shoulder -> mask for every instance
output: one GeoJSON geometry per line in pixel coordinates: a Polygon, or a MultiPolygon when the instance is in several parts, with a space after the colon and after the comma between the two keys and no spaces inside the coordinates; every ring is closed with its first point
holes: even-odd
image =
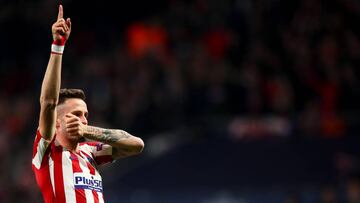
{"type": "Polygon", "coordinates": [[[54,142],[56,135],[54,135],[52,140],[50,141],[45,140],[41,134],[40,130],[38,128],[35,135],[34,143],[33,147],[36,148],[42,148],[44,150],[51,144],[54,142]]]}
{"type": "Polygon", "coordinates": [[[51,147],[54,143],[55,137],[50,141],[45,140],[41,135],[40,131],[38,130],[37,130],[35,138],[33,147],[32,164],[38,169],[39,169],[44,166],[47,162],[48,158],[48,154],[52,153],[51,147]]]}
{"type": "Polygon", "coordinates": [[[86,150],[86,149],[89,150],[94,151],[94,150],[98,151],[102,150],[104,144],[100,142],[83,142],[79,144],[80,148],[86,150]]]}

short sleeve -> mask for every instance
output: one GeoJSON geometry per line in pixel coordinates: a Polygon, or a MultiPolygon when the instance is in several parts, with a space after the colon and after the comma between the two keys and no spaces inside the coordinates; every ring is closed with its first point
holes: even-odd
{"type": "Polygon", "coordinates": [[[47,156],[50,152],[50,148],[49,147],[54,140],[54,139],[50,142],[46,140],[43,138],[42,137],[39,130],[37,130],[34,142],[33,149],[32,164],[35,168],[39,169],[47,162],[43,160],[46,159],[46,154],[47,156]]]}
{"type": "Polygon", "coordinates": [[[109,145],[99,142],[86,142],[82,144],[84,147],[88,149],[93,156],[95,161],[98,166],[103,165],[107,163],[110,163],[114,161],[112,157],[112,147],[109,145]]]}

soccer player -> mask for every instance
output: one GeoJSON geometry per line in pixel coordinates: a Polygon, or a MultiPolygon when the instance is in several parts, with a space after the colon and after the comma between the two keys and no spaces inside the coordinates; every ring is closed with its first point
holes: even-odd
{"type": "Polygon", "coordinates": [[[39,119],[39,125],[35,138],[33,151],[32,166],[36,179],[38,185],[42,193],[45,203],[75,203],[104,202],[102,183],[102,179],[98,170],[99,166],[117,159],[139,154],[143,150],[144,144],[142,139],[131,135],[123,130],[111,129],[105,129],[88,125],[88,112],[84,94],[82,90],[74,89],[60,89],[62,55],[66,41],[68,40],[71,30],[71,18],[63,19],[63,6],[59,6],[57,21],[52,25],[53,45],[52,43],[51,53],[46,72],[42,84],[40,102],[41,109],[39,119]],[[85,142],[85,140],[91,140],[91,142],[85,142]]]}

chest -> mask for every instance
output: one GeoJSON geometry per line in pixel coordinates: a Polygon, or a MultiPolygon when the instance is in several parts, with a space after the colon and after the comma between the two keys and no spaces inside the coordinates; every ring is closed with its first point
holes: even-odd
{"type": "Polygon", "coordinates": [[[63,156],[62,164],[64,168],[63,175],[68,174],[66,180],[64,181],[64,185],[73,188],[77,189],[81,189],[94,190],[100,192],[102,191],[102,179],[97,169],[96,163],[91,155],[81,151],[78,153],[74,153],[67,151],[63,151],[63,156]]]}
{"type": "Polygon", "coordinates": [[[98,175],[97,165],[95,161],[94,162],[94,157],[89,153],[80,150],[78,153],[75,153],[67,151],[63,151],[62,158],[63,165],[72,168],[73,173],[82,173],[94,175],[98,175]]]}

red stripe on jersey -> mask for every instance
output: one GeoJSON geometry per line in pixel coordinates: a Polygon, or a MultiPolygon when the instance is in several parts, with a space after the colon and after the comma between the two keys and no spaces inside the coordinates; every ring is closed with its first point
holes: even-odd
{"type": "MultiPolygon", "coordinates": [[[[47,156],[51,146],[49,146],[45,153],[45,155],[43,158],[40,169],[37,169],[33,164],[32,166],[33,172],[34,170],[36,180],[41,191],[44,199],[45,203],[49,203],[53,201],[54,199],[54,195],[50,178],[49,179],[50,175],[49,167],[47,166],[42,166],[49,163],[49,156],[47,156]]],[[[37,152],[37,145],[41,139],[41,135],[39,134],[38,134],[35,141],[34,153],[33,158],[37,152]]]]}
{"type": "Polygon", "coordinates": [[[86,152],[80,151],[80,153],[84,156],[87,161],[86,164],[87,162],[87,166],[89,170],[91,175],[95,175],[95,170],[94,166],[89,162],[92,160],[93,160],[86,152]]]}
{"type": "Polygon", "coordinates": [[[98,194],[97,192],[93,190],[92,192],[93,194],[94,199],[94,203],[99,203],[99,199],[98,194]]]}
{"type": "MultiPolygon", "coordinates": [[[[91,175],[95,175],[95,170],[93,165],[89,163],[91,162],[87,161],[86,164],[87,162],[87,168],[88,166],[91,175]]],[[[92,192],[94,199],[94,203],[99,203],[99,199],[98,194],[97,192],[93,190],[92,192]]],[[[81,151],[81,152],[88,160],[92,160],[92,159],[89,155],[84,152],[81,151]]]]}
{"type": "Polygon", "coordinates": [[[99,199],[98,194],[97,192],[93,190],[92,192],[93,194],[94,199],[94,203],[99,203],[99,199]]]}
{"type": "Polygon", "coordinates": [[[33,166],[34,171],[37,175],[36,176],[36,180],[42,193],[45,203],[52,203],[55,198],[52,187],[51,180],[47,177],[50,177],[49,167],[45,167],[39,170],[34,167],[33,166]]]}
{"type": "Polygon", "coordinates": [[[37,147],[39,143],[41,138],[42,138],[39,131],[36,132],[36,137],[34,143],[33,154],[32,158],[33,160],[37,152],[37,147]]]}
{"type": "Polygon", "coordinates": [[[64,188],[63,173],[62,166],[62,162],[63,148],[60,146],[55,146],[53,150],[52,149],[52,153],[54,164],[54,176],[55,188],[55,192],[56,202],[63,203],[67,202],[66,201],[64,188]]]}
{"type": "MultiPolygon", "coordinates": [[[[36,181],[40,189],[45,202],[46,203],[50,203],[54,202],[55,197],[52,186],[50,177],[49,162],[49,154],[52,145],[50,144],[46,150],[41,161],[40,167],[38,170],[33,163],[32,165],[32,171],[33,169],[35,175],[36,181]]],[[[36,137],[34,142],[33,151],[33,157],[32,159],[33,161],[37,153],[39,143],[42,138],[40,133],[39,130],[36,133],[36,137]]]]}
{"type": "MultiPolygon", "coordinates": [[[[71,155],[69,156],[74,157],[70,159],[72,159],[72,163],[73,173],[81,173],[82,171],[82,170],[79,164],[78,156],[74,153],[70,152],[71,155]]],[[[84,189],[83,189],[77,188],[79,189],[75,189],[76,201],[76,203],[86,203],[86,197],[84,189]]]]}

